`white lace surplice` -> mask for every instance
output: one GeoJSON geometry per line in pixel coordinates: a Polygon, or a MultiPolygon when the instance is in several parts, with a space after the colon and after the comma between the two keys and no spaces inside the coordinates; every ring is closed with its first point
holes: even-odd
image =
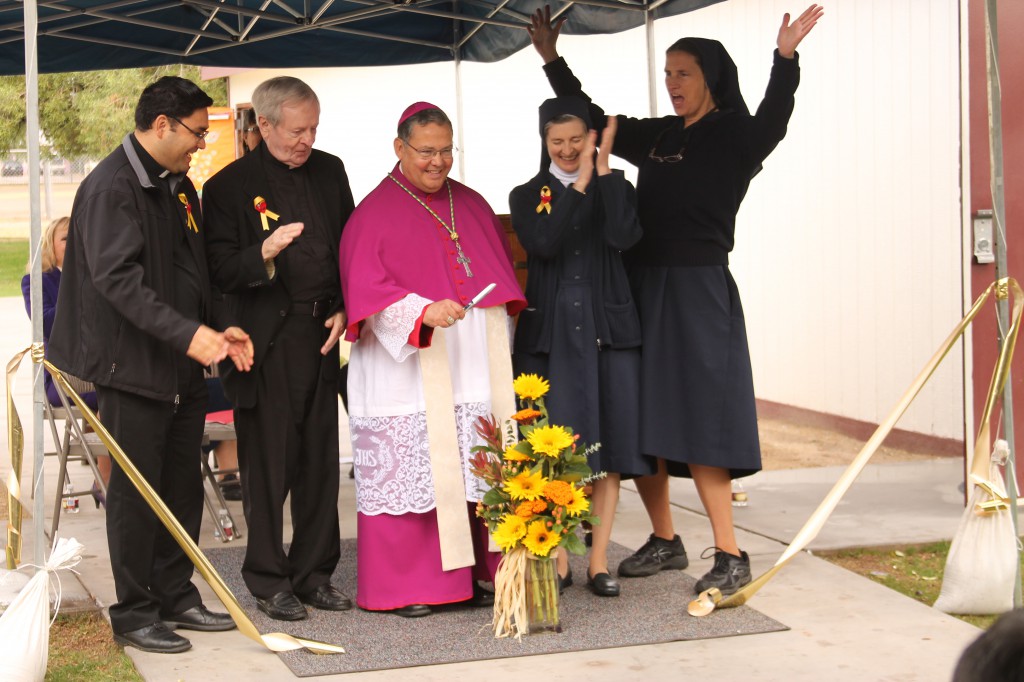
{"type": "MultiPolygon", "coordinates": [[[[423,513],[435,508],[426,425],[426,407],[421,377],[418,350],[406,342],[428,300],[411,293],[405,298],[367,319],[351,352],[349,371],[349,410],[356,482],[357,511],[365,515],[423,513]]],[[[481,499],[487,488],[469,471],[470,448],[483,443],[475,431],[477,418],[491,414],[485,315],[481,309],[471,309],[465,318],[446,330],[433,333],[445,333],[451,371],[458,442],[462,461],[467,501],[474,502],[481,499]]]]}

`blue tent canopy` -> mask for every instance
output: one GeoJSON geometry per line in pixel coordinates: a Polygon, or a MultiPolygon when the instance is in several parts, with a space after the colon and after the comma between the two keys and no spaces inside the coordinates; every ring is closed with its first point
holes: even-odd
{"type": "MultiPolygon", "coordinates": [[[[530,43],[524,27],[542,0],[129,0],[39,0],[38,5],[38,72],[93,70],[174,64],[263,68],[394,65],[459,60],[486,62],[502,60],[530,43]]],[[[647,19],[678,15],[722,0],[587,0],[567,3],[552,2],[555,14],[567,16],[563,34],[614,33],[643,25],[647,19]]],[[[25,71],[23,1],[0,1],[0,74],[17,74],[25,71]]]]}

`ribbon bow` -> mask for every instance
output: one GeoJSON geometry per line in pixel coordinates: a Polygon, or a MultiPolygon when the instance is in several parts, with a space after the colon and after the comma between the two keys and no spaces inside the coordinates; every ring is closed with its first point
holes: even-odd
{"type": "Polygon", "coordinates": [[[274,212],[269,210],[265,199],[261,196],[254,197],[254,207],[260,214],[260,218],[263,230],[265,231],[269,231],[269,227],[268,218],[275,220],[279,220],[280,216],[274,212]]]}
{"type": "Polygon", "coordinates": [[[187,215],[187,227],[197,233],[198,233],[198,227],[191,210],[191,205],[185,193],[179,193],[178,197],[182,204],[185,206],[187,215]]]}
{"type": "Polygon", "coordinates": [[[538,214],[545,210],[549,215],[551,212],[551,189],[547,186],[543,186],[540,191],[540,203],[536,206],[536,211],[538,214]]]}

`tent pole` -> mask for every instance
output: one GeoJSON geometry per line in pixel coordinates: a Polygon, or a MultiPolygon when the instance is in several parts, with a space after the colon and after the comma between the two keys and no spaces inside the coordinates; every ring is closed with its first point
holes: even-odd
{"type": "Polygon", "coordinates": [[[652,10],[644,9],[647,56],[648,78],[649,110],[649,116],[652,118],[657,118],[657,98],[655,72],[654,29],[654,18],[652,10]]]}
{"type": "MultiPolygon", "coordinates": [[[[1001,92],[998,50],[998,24],[996,0],[986,0],[985,8],[986,61],[989,129],[990,163],[991,168],[990,183],[993,203],[994,231],[995,271],[997,280],[1008,276],[1004,192],[1004,179],[1001,112],[1001,92]]],[[[1014,431],[1012,392],[1012,381],[1008,371],[1002,402],[1004,434],[1009,447],[1005,478],[1015,536],[1019,537],[1014,431]]],[[[1004,298],[997,302],[998,340],[1001,347],[1005,340],[1009,317],[1009,301],[1004,298]]],[[[1017,577],[1014,584],[1014,606],[1019,608],[1022,604],[1021,576],[1018,560],[1017,565],[1017,577]]]]}
{"type": "Polygon", "coordinates": [[[460,30],[458,21],[453,19],[453,44],[452,49],[454,64],[456,96],[456,146],[461,152],[457,154],[459,181],[467,185],[466,179],[464,135],[463,97],[461,73],[461,63],[460,30]]]}
{"type": "MultiPolygon", "coordinates": [[[[37,46],[38,13],[36,0],[25,0],[24,4],[26,87],[26,139],[28,154],[29,200],[30,208],[30,237],[29,248],[32,259],[30,278],[30,305],[33,343],[41,343],[43,339],[42,279],[40,251],[41,240],[40,199],[40,147],[38,99],[38,69],[37,46]]],[[[45,525],[45,504],[43,466],[43,403],[44,397],[43,380],[44,371],[41,364],[33,364],[32,450],[33,454],[32,483],[33,508],[32,563],[40,566],[45,563],[45,550],[43,529],[45,525]]],[[[23,484],[22,491],[28,490],[23,484]]]]}

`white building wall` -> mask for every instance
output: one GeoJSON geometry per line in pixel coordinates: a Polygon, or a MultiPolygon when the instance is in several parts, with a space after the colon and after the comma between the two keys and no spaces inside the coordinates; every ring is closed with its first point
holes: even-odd
{"type": "MultiPolygon", "coordinates": [[[[954,0],[830,0],[823,20],[801,47],[802,80],[789,133],[754,180],[739,216],[732,268],[743,297],[758,397],[871,422],[882,420],[961,315],[962,283],[959,165],[960,132],[958,3],[954,0]]],[[[323,101],[318,147],[344,158],[357,201],[371,190],[395,162],[392,144],[398,114],[412,101],[428,100],[442,107],[454,119],[457,111],[453,64],[289,71],[311,84],[323,101]]],[[[529,48],[497,64],[462,64],[464,179],[504,213],[509,190],[535,174],[540,152],[535,109],[550,93],[536,54],[529,48]]],[[[802,11],[802,6],[774,0],[732,0],[655,24],[656,55],[684,34],[719,38],[738,64],[747,104],[755,110],[767,83],[778,26],[785,11],[802,11]]],[[[647,116],[646,48],[643,28],[618,35],[562,38],[559,48],[594,99],[610,112],[647,116]]],[[[898,426],[950,438],[963,438],[962,352],[957,347],[898,426]]],[[[259,70],[231,76],[231,103],[247,102],[256,84],[278,72],[259,70]]],[[[661,63],[656,65],[659,114],[672,113],[660,81],[661,63]]]]}

